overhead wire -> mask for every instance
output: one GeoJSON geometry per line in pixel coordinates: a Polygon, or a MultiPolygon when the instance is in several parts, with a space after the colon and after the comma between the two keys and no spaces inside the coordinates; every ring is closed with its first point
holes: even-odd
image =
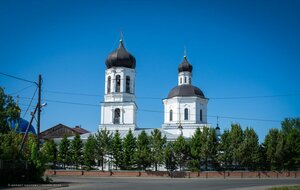
{"type": "Polygon", "coordinates": [[[0,75],[3,75],[8,77],[13,78],[17,80],[23,81],[35,84],[37,85],[37,83],[33,81],[31,81],[26,79],[11,75],[1,72],[0,71],[0,75]]]}

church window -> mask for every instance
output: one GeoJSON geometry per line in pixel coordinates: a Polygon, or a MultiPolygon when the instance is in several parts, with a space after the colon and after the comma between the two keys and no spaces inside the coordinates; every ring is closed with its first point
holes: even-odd
{"type": "Polygon", "coordinates": [[[191,84],[191,77],[189,77],[189,84],[191,84]]]}
{"type": "Polygon", "coordinates": [[[120,92],[121,79],[119,74],[118,76],[117,74],[116,79],[116,92],[120,92]]]}
{"type": "Polygon", "coordinates": [[[107,80],[107,93],[110,93],[111,91],[111,77],[109,76],[107,80]]]}
{"type": "Polygon", "coordinates": [[[126,93],[130,93],[130,77],[128,76],[126,76],[126,93]]]}
{"type": "Polygon", "coordinates": [[[187,83],[187,79],[188,78],[184,77],[184,83],[187,83]]]}
{"type": "Polygon", "coordinates": [[[114,124],[120,124],[120,109],[118,108],[117,107],[114,111],[114,124]]]}
{"type": "Polygon", "coordinates": [[[170,116],[168,117],[170,117],[170,121],[174,120],[173,119],[173,112],[171,108],[170,112],[170,116]]]}
{"type": "Polygon", "coordinates": [[[189,115],[188,110],[186,107],[184,110],[184,120],[188,120],[188,113],[189,115]]]}
{"type": "Polygon", "coordinates": [[[200,109],[200,119],[201,123],[203,119],[202,113],[202,109],[200,109]]]}
{"type": "Polygon", "coordinates": [[[180,77],[180,84],[182,84],[182,77],[180,77]]]}

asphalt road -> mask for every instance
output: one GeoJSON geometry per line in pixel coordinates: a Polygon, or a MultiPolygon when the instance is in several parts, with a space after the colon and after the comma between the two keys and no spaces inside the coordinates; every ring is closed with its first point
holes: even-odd
{"type": "Polygon", "coordinates": [[[300,179],[191,179],[179,178],[175,179],[165,178],[128,178],[106,177],[108,178],[100,177],[85,177],[81,176],[77,177],[67,176],[54,176],[52,178],[54,182],[68,182],[70,187],[64,187],[58,188],[58,190],[67,189],[96,189],[100,190],[105,189],[139,190],[205,190],[221,190],[230,189],[259,190],[265,189],[268,187],[282,185],[292,185],[296,184],[300,185],[300,179]]]}

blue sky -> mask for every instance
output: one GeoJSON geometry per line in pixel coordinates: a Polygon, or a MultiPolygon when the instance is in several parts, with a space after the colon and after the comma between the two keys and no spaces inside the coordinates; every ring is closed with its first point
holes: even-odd
{"type": "MultiPolygon", "coordinates": [[[[97,130],[100,119],[100,104],[103,100],[105,60],[109,53],[117,48],[121,30],[123,34],[125,46],[135,57],[137,61],[136,74],[136,91],[138,110],[138,126],[142,128],[160,127],[163,121],[163,107],[162,100],[177,83],[177,66],[182,62],[184,46],[186,47],[188,59],[193,66],[193,85],[198,86],[210,100],[208,106],[208,121],[215,127],[218,115],[221,128],[229,128],[231,123],[239,123],[244,127],[254,127],[262,141],[270,128],[280,127],[280,122],[286,117],[300,117],[300,79],[299,75],[300,67],[300,1],[271,0],[267,1],[150,1],[64,1],[57,0],[31,1],[2,0],[0,4],[0,56],[1,72],[36,81],[40,73],[43,78],[43,101],[49,104],[43,108],[41,131],[60,123],[73,127],[78,124],[91,131],[97,130]],[[78,105],[61,102],[73,102],[90,105],[78,105]],[[256,97],[258,98],[236,98],[222,99],[229,97],[256,97]],[[75,95],[74,93],[97,95],[93,96],[75,95]],[[72,93],[71,94],[53,93],[53,91],[72,93]],[[269,121],[259,121],[254,119],[271,120],[269,121]],[[258,97],[257,96],[276,96],[274,97],[258,97]]],[[[24,114],[36,87],[30,85],[32,84],[0,76],[0,86],[5,87],[7,93],[20,96],[19,102],[24,114]]],[[[29,119],[28,112],[24,118],[29,119]]],[[[37,102],[34,98],[33,105],[37,102]]]]}

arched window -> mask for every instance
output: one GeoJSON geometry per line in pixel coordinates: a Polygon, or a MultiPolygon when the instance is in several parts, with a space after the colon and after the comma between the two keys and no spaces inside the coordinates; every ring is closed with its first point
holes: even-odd
{"type": "Polygon", "coordinates": [[[120,122],[120,109],[118,108],[117,107],[114,111],[114,124],[119,124],[120,122]]]}
{"type": "Polygon", "coordinates": [[[182,84],[182,77],[180,77],[180,84],[182,84]]]}
{"type": "Polygon", "coordinates": [[[189,84],[191,84],[191,77],[189,77],[189,84]]]}
{"type": "Polygon", "coordinates": [[[119,74],[118,76],[117,74],[116,79],[116,92],[120,92],[121,79],[119,74]]]}
{"type": "Polygon", "coordinates": [[[202,113],[202,109],[200,109],[200,119],[201,123],[203,119],[202,113]]]}
{"type": "Polygon", "coordinates": [[[130,77],[128,76],[126,76],[126,93],[130,93],[130,77]]]}
{"type": "Polygon", "coordinates": [[[184,83],[187,83],[187,79],[188,78],[184,77],[184,83]]]}
{"type": "Polygon", "coordinates": [[[189,115],[188,110],[186,107],[184,110],[184,120],[188,120],[188,113],[189,115]]]}
{"type": "Polygon", "coordinates": [[[110,93],[111,91],[111,77],[109,76],[107,80],[107,93],[110,93]]]}
{"type": "Polygon", "coordinates": [[[171,118],[169,118],[171,122],[173,119],[173,112],[171,108],[170,113],[169,117],[171,118]]]}

